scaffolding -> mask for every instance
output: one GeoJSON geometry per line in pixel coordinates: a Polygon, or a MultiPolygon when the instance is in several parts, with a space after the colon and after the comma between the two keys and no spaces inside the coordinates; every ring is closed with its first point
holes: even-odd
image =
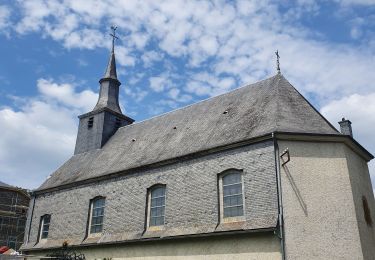
{"type": "Polygon", "coordinates": [[[30,197],[26,191],[18,188],[12,187],[0,187],[0,246],[6,246],[15,250],[19,249],[23,241],[26,223],[28,206],[29,206],[30,197]]]}

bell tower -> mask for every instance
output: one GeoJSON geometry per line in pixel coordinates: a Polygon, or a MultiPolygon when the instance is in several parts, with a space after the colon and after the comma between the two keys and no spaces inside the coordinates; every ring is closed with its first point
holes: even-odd
{"type": "Polygon", "coordinates": [[[75,149],[74,154],[78,154],[93,150],[102,148],[103,146],[116,131],[120,127],[133,123],[135,121],[122,113],[119,104],[119,87],[121,84],[117,77],[116,65],[114,47],[115,38],[117,40],[116,31],[117,27],[112,27],[112,47],[108,64],[103,78],[100,79],[100,89],[98,102],[92,111],[79,116],[79,125],[75,149]]]}

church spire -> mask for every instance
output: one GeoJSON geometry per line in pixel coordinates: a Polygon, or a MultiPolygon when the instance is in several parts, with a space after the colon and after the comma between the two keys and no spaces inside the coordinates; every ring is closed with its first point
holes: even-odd
{"type": "Polygon", "coordinates": [[[100,89],[98,102],[92,111],[79,116],[80,119],[75,150],[74,154],[78,154],[102,148],[106,143],[116,132],[118,128],[127,125],[132,124],[134,120],[123,114],[119,105],[119,87],[121,84],[117,77],[114,47],[115,39],[119,39],[115,34],[117,27],[112,26],[112,35],[112,47],[110,53],[109,61],[103,78],[100,79],[100,89]]]}
{"type": "Polygon", "coordinates": [[[112,33],[110,34],[112,37],[112,47],[110,57],[107,68],[105,73],[104,78],[108,78],[117,79],[116,65],[114,49],[115,43],[115,39],[119,39],[118,38],[116,35],[116,31],[117,27],[115,26],[111,26],[112,33]]]}
{"type": "Polygon", "coordinates": [[[103,78],[101,78],[99,82],[100,84],[100,88],[99,99],[93,111],[101,109],[106,108],[118,113],[122,114],[119,104],[119,87],[121,84],[117,77],[116,64],[114,48],[115,43],[115,39],[119,39],[116,35],[116,31],[117,27],[111,25],[112,33],[110,34],[112,37],[112,46],[109,61],[103,78]]]}

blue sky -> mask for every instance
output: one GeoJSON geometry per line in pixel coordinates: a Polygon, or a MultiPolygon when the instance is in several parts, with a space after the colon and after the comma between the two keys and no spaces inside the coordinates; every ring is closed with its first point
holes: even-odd
{"type": "MultiPolygon", "coordinates": [[[[184,1],[180,0],[164,1],[123,1],[47,0],[9,1],[1,0],[0,5],[0,52],[2,60],[0,64],[0,125],[2,132],[0,139],[0,179],[7,183],[28,188],[36,188],[60,165],[73,154],[78,121],[77,115],[90,111],[96,103],[99,80],[104,72],[108,57],[111,40],[109,35],[111,24],[117,24],[120,40],[115,44],[119,78],[122,83],[120,97],[123,111],[138,121],[157,115],[271,76],[276,73],[274,51],[278,49],[281,56],[281,70],[288,80],[301,92],[335,125],[344,116],[352,121],[355,138],[371,152],[375,154],[375,140],[373,133],[375,115],[375,0],[295,1],[184,1]]],[[[375,165],[373,161],[369,168],[375,183],[375,165]]]]}

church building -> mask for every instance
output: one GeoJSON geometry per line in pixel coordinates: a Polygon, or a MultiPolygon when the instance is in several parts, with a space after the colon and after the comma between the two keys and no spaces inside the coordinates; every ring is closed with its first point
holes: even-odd
{"type": "Polygon", "coordinates": [[[340,122],[340,132],[317,111],[288,81],[279,71],[276,75],[218,96],[139,122],[122,113],[119,104],[119,89],[121,84],[117,76],[114,49],[112,45],[108,66],[100,84],[99,100],[92,111],[79,116],[79,126],[74,155],[59,168],[36,190],[32,193],[22,250],[26,254],[41,256],[51,255],[65,245],[71,250],[84,255],[86,259],[160,259],[165,260],[262,259],[309,259],[348,259],[375,260],[375,202],[367,163],[374,157],[353,138],[351,122],[343,118],[340,122]]]}

